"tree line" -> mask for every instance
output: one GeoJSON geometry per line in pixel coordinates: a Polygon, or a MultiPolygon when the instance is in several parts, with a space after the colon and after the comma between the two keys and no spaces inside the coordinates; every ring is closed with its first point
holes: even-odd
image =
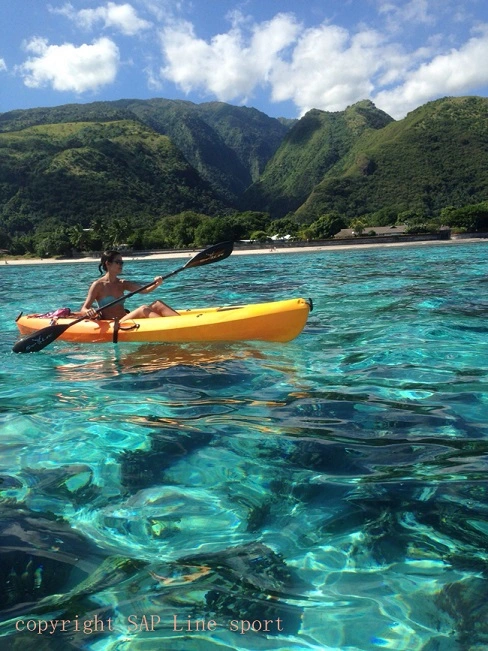
{"type": "Polygon", "coordinates": [[[49,218],[39,223],[33,233],[18,231],[12,235],[0,226],[0,238],[2,249],[13,255],[33,254],[39,257],[62,256],[71,256],[77,253],[98,252],[105,249],[122,247],[135,250],[198,248],[220,241],[231,240],[235,241],[246,240],[265,242],[273,236],[289,236],[295,240],[310,241],[332,238],[343,228],[352,228],[358,236],[365,235],[374,236],[374,226],[406,225],[406,234],[436,233],[443,226],[458,232],[475,232],[488,231],[488,200],[459,208],[451,207],[443,208],[437,216],[427,215],[420,211],[410,210],[399,213],[386,209],[350,220],[334,211],[324,214],[309,225],[299,224],[292,215],[272,221],[267,212],[249,211],[219,216],[209,216],[198,212],[186,211],[159,219],[151,226],[142,224],[133,217],[119,217],[111,219],[94,219],[88,228],[83,228],[80,224],[68,225],[55,218],[49,218]]]}

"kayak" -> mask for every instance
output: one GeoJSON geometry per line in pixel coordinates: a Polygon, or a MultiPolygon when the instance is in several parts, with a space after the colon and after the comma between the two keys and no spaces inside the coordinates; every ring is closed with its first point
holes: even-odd
{"type": "MultiPolygon", "coordinates": [[[[312,307],[312,300],[302,298],[255,304],[215,307],[199,309],[178,310],[180,317],[164,317],[130,320],[119,323],[112,320],[101,320],[85,319],[68,328],[59,336],[60,340],[84,343],[117,342],[173,342],[177,343],[221,341],[255,341],[286,342],[295,338],[302,332],[312,307]]],[[[30,314],[18,316],[17,325],[22,335],[29,335],[52,324],[51,319],[43,315],[30,314]]],[[[81,315],[73,315],[67,318],[58,318],[57,324],[64,325],[76,320],[81,315]]]]}

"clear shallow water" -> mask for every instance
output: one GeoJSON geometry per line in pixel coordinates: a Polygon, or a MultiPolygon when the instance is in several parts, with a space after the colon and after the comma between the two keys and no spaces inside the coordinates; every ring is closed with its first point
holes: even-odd
{"type": "MultiPolygon", "coordinates": [[[[0,615],[1,648],[125,650],[220,651],[227,649],[464,651],[488,648],[487,580],[488,488],[486,457],[488,450],[488,281],[485,243],[258,256],[233,256],[220,264],[186,271],[164,285],[158,294],[177,308],[313,296],[315,308],[303,333],[291,344],[85,346],[59,342],[34,355],[11,354],[17,313],[80,306],[97,267],[88,264],[0,267],[0,304],[5,323],[0,344],[0,615]],[[39,634],[39,623],[65,619],[64,630],[39,634]],[[195,630],[197,619],[206,621],[205,630],[195,630]]],[[[128,262],[124,274],[142,282],[178,267],[181,260],[128,262]]]]}

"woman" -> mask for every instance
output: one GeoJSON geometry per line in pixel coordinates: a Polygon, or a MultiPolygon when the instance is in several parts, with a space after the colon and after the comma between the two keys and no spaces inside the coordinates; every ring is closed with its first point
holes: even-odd
{"type": "MultiPolygon", "coordinates": [[[[98,312],[91,307],[95,300],[100,308],[123,296],[125,291],[131,292],[141,288],[140,284],[118,278],[124,264],[120,252],[113,250],[103,252],[99,268],[100,273],[105,275],[93,282],[81,310],[89,319],[98,316],[98,312]]],[[[122,322],[131,319],[151,318],[156,317],[179,316],[177,312],[161,301],[157,300],[151,303],[143,305],[127,313],[123,306],[123,301],[102,311],[101,319],[118,319],[122,322]]],[[[153,285],[141,291],[141,294],[150,293],[162,284],[162,276],[157,276],[153,285]]]]}

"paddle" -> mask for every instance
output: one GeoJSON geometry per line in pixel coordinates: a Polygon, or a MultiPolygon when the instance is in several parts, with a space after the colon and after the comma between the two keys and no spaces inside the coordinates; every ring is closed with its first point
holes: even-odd
{"type": "MultiPolygon", "coordinates": [[[[70,327],[88,318],[85,315],[66,324],[55,324],[44,328],[22,338],[14,345],[12,350],[16,353],[37,352],[43,349],[60,336],[70,327]]],[[[228,257],[233,252],[233,241],[228,241],[211,246],[193,256],[186,264],[163,277],[164,280],[188,268],[200,266],[220,261],[228,257]]],[[[109,303],[102,308],[97,308],[96,312],[101,313],[103,309],[110,307],[152,286],[155,282],[153,281],[109,303]]]]}

